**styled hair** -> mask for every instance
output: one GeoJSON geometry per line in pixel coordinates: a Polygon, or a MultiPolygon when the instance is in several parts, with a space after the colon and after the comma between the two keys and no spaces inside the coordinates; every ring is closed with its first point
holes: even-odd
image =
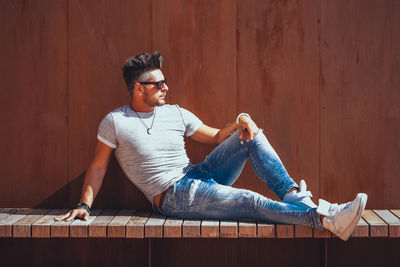
{"type": "Polygon", "coordinates": [[[123,75],[130,95],[133,95],[134,84],[139,81],[145,81],[150,78],[148,72],[157,69],[161,69],[163,59],[160,53],[156,51],[152,54],[146,53],[140,54],[134,57],[127,59],[123,67],[123,75]]]}

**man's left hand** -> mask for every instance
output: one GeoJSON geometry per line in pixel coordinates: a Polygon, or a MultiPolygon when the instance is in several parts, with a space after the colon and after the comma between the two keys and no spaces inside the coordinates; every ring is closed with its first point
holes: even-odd
{"type": "Polygon", "coordinates": [[[258,133],[259,129],[253,120],[248,117],[244,116],[240,116],[238,120],[239,124],[238,123],[239,139],[243,141],[247,137],[246,142],[252,141],[258,133]]]}

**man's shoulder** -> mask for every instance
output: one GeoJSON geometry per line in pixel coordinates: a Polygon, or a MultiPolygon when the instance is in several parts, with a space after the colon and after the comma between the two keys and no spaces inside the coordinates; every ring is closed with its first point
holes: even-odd
{"type": "Polygon", "coordinates": [[[134,111],[131,111],[129,105],[126,105],[119,107],[113,110],[106,115],[112,115],[114,116],[119,114],[121,115],[125,115],[134,111]]]}

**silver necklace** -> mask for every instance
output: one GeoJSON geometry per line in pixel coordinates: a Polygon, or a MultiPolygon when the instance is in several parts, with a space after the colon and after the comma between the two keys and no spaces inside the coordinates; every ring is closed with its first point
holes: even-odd
{"type": "Polygon", "coordinates": [[[155,120],[156,114],[156,108],[154,108],[154,114],[152,122],[150,127],[147,126],[140,116],[139,113],[132,109],[135,112],[142,123],[147,130],[147,134],[150,135],[151,135],[151,131],[155,120]]]}

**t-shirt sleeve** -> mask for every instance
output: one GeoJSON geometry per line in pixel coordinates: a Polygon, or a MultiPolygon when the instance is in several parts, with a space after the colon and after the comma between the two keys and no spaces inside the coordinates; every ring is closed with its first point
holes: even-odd
{"type": "Polygon", "coordinates": [[[116,148],[117,146],[116,133],[114,121],[113,117],[111,113],[108,113],[103,119],[100,123],[98,129],[97,139],[112,148],[116,148]]]}
{"type": "Polygon", "coordinates": [[[179,107],[178,108],[180,109],[183,119],[186,128],[185,132],[185,136],[190,136],[194,134],[197,130],[203,123],[198,117],[191,112],[183,108],[179,107]]]}

